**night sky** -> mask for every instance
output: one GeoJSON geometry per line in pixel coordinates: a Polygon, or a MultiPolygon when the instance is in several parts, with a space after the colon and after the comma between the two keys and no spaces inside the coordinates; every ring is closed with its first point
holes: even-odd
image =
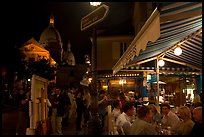
{"type": "MultiPolygon", "coordinates": [[[[63,44],[65,51],[69,40],[71,44],[71,49],[75,57],[76,63],[84,63],[84,54],[91,54],[91,42],[89,38],[91,35],[91,29],[89,29],[81,32],[80,27],[81,19],[92,11],[93,9],[89,4],[89,2],[45,2],[43,3],[38,1],[34,2],[19,2],[4,2],[1,7],[4,7],[2,12],[1,21],[3,24],[1,27],[3,30],[2,34],[3,36],[1,43],[2,52],[1,56],[5,57],[5,53],[7,58],[3,58],[3,63],[12,63],[12,58],[16,56],[11,52],[14,51],[14,47],[19,47],[33,37],[38,41],[43,30],[48,27],[50,15],[53,14],[55,18],[55,27],[59,32],[61,36],[63,44]]],[[[130,5],[133,5],[133,3],[127,2],[128,3],[122,2],[106,2],[102,3],[108,5],[110,8],[108,15],[105,20],[98,25],[102,28],[109,29],[113,27],[126,22],[130,22],[129,18],[131,9],[130,10],[130,5]]],[[[127,27],[128,25],[125,24],[121,26],[127,27]]]]}

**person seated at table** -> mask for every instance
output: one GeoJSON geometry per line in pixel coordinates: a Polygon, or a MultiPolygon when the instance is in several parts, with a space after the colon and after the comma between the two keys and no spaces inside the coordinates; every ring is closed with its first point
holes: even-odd
{"type": "Polygon", "coordinates": [[[169,104],[168,103],[164,103],[161,105],[162,113],[162,118],[161,122],[164,129],[165,128],[169,126],[170,126],[173,131],[175,131],[179,124],[180,124],[180,120],[179,118],[176,114],[172,112],[169,104]]]}
{"type": "Polygon", "coordinates": [[[202,107],[200,106],[193,109],[193,117],[195,121],[195,125],[194,125],[190,135],[194,135],[192,136],[197,135],[202,136],[204,134],[203,130],[202,115],[202,107]]]}
{"type": "Polygon", "coordinates": [[[149,107],[144,105],[138,109],[137,113],[137,117],[130,128],[129,135],[158,135],[158,132],[156,130],[156,125],[152,124],[151,124],[153,116],[153,115],[149,107]]]}
{"type": "Polygon", "coordinates": [[[148,106],[150,109],[153,115],[153,118],[152,123],[159,124],[157,123],[161,123],[161,118],[162,116],[160,112],[156,107],[154,104],[149,104],[148,106]]]}
{"type": "Polygon", "coordinates": [[[192,121],[191,113],[190,109],[186,106],[182,106],[178,108],[178,115],[179,117],[182,121],[179,125],[176,130],[176,134],[179,135],[190,135],[190,134],[195,123],[192,121]]]}
{"type": "Polygon", "coordinates": [[[127,134],[128,134],[131,124],[132,126],[131,122],[131,118],[135,113],[134,103],[132,102],[126,102],[123,107],[124,112],[121,113],[123,114],[120,114],[116,120],[116,125],[119,133],[120,135],[122,131],[120,130],[122,129],[126,135],[127,134]],[[124,125],[125,123],[125,127],[124,125]]]}

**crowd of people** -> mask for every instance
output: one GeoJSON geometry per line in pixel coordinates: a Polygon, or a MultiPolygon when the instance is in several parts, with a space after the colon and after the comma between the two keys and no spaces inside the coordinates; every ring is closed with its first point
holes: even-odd
{"type": "Polygon", "coordinates": [[[191,104],[185,104],[178,106],[174,106],[173,109],[168,102],[164,102],[157,107],[154,103],[144,104],[138,104],[134,97],[133,99],[127,97],[123,92],[119,94],[124,94],[117,97],[114,101],[112,105],[112,109],[111,113],[113,117],[115,129],[117,129],[117,132],[111,134],[130,135],[202,135],[202,128],[201,130],[202,124],[202,103],[200,99],[196,99],[197,101],[194,100],[191,104]]]}
{"type": "MultiPolygon", "coordinates": [[[[104,90],[100,90],[99,93],[97,105],[98,105],[98,111],[99,117],[101,121],[101,125],[102,131],[108,134],[131,135],[162,135],[166,134],[185,135],[202,135],[202,104],[201,99],[196,95],[191,104],[187,103],[181,106],[177,106],[173,109],[171,108],[169,103],[164,102],[160,106],[156,106],[154,100],[147,104],[142,103],[141,98],[137,92],[133,95],[129,95],[123,92],[118,91],[118,94],[112,95],[104,90]],[[110,126],[108,121],[110,121],[109,112],[113,118],[112,121],[112,129],[114,129],[114,133],[110,133],[110,126]]],[[[89,87],[81,86],[75,88],[59,89],[61,88],[53,87],[48,89],[48,94],[47,103],[48,107],[47,111],[48,115],[48,134],[57,135],[62,135],[62,127],[67,125],[72,118],[73,114],[77,115],[76,116],[76,131],[82,131],[83,127],[88,127],[88,123],[91,117],[91,98],[90,91],[89,87]]],[[[16,135],[26,135],[26,130],[29,126],[29,101],[31,97],[31,90],[29,87],[25,88],[20,87],[19,89],[17,101],[19,113],[18,122],[16,130],[16,135]]]]}

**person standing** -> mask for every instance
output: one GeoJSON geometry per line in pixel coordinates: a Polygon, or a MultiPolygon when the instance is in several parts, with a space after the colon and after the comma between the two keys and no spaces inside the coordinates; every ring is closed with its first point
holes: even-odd
{"type": "Polygon", "coordinates": [[[60,89],[54,89],[55,91],[56,92],[51,94],[53,95],[50,97],[50,101],[52,105],[51,124],[52,122],[52,131],[54,135],[62,135],[62,118],[64,114],[65,110],[65,104],[64,99],[62,94],[59,93],[61,92],[60,89]]]}
{"type": "Polygon", "coordinates": [[[148,99],[149,103],[150,104],[155,104],[155,100],[156,100],[154,93],[154,90],[152,88],[149,93],[148,99]]]}
{"type": "Polygon", "coordinates": [[[28,120],[30,120],[29,117],[29,103],[31,92],[29,89],[28,91],[23,93],[23,92],[21,93],[20,91],[19,97],[20,103],[19,101],[18,114],[18,121],[16,131],[16,135],[26,135],[26,130],[29,126],[30,121],[28,120]]]}
{"type": "Polygon", "coordinates": [[[73,87],[72,89],[68,90],[68,95],[70,100],[71,106],[69,110],[69,117],[68,115],[69,120],[69,122],[71,118],[73,113],[75,112],[76,108],[76,102],[74,94],[75,90],[73,87]]]}
{"type": "Polygon", "coordinates": [[[81,86],[77,89],[79,90],[75,92],[77,92],[76,95],[76,102],[77,106],[76,111],[77,115],[76,120],[76,128],[77,132],[81,132],[82,130],[82,118],[84,111],[85,106],[84,105],[83,97],[84,95],[83,88],[81,86]]]}
{"type": "Polygon", "coordinates": [[[101,90],[99,93],[98,106],[98,110],[99,116],[101,120],[101,123],[103,131],[105,130],[105,117],[106,117],[108,113],[106,109],[106,108],[109,104],[108,103],[108,99],[104,90],[101,90]]]}
{"type": "MultiPolygon", "coordinates": [[[[124,92],[120,92],[119,95],[120,100],[122,104],[122,109],[123,109],[124,104],[127,102],[127,99],[124,92]]],[[[124,112],[123,111],[123,110],[120,111],[124,112]]]]}
{"type": "Polygon", "coordinates": [[[200,95],[199,95],[197,90],[193,90],[194,96],[193,100],[193,104],[196,104],[197,102],[201,102],[200,95]]]}
{"type": "Polygon", "coordinates": [[[90,113],[91,98],[91,96],[88,89],[86,89],[88,88],[84,89],[84,94],[83,98],[84,102],[84,126],[88,126],[87,123],[89,119],[90,113]]]}

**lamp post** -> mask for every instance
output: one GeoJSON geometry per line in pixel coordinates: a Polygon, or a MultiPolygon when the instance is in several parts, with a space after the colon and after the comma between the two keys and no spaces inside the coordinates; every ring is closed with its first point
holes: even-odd
{"type": "MultiPolygon", "coordinates": [[[[97,83],[97,78],[96,73],[97,73],[96,69],[97,59],[97,53],[96,49],[97,43],[97,38],[96,27],[94,24],[93,28],[92,39],[92,48],[91,65],[92,78],[91,87],[91,118],[88,122],[88,134],[91,135],[100,135],[102,130],[101,125],[101,121],[99,117],[98,110],[98,100],[97,83]]],[[[90,5],[94,6],[94,8],[99,5],[100,5],[100,2],[90,2],[90,5]]]]}
{"type": "MultiPolygon", "coordinates": [[[[102,21],[106,16],[108,12],[109,8],[107,5],[103,4],[97,8],[93,8],[95,9],[90,13],[81,19],[81,30],[83,31],[91,27],[93,27],[92,40],[92,51],[91,64],[91,68],[92,80],[90,85],[91,89],[91,93],[90,91],[91,97],[91,118],[88,122],[88,134],[91,135],[98,135],[102,133],[101,126],[101,121],[99,117],[98,110],[98,101],[97,82],[97,73],[96,69],[97,59],[96,60],[97,55],[95,54],[97,54],[96,50],[97,42],[96,24],[102,21]]],[[[90,2],[90,5],[95,6],[101,5],[100,4],[100,2],[90,2]]]]}
{"type": "Polygon", "coordinates": [[[160,95],[159,86],[159,58],[157,58],[157,61],[156,66],[157,66],[156,70],[156,74],[157,78],[156,77],[157,81],[157,97],[156,106],[159,107],[159,99],[160,95]]]}

